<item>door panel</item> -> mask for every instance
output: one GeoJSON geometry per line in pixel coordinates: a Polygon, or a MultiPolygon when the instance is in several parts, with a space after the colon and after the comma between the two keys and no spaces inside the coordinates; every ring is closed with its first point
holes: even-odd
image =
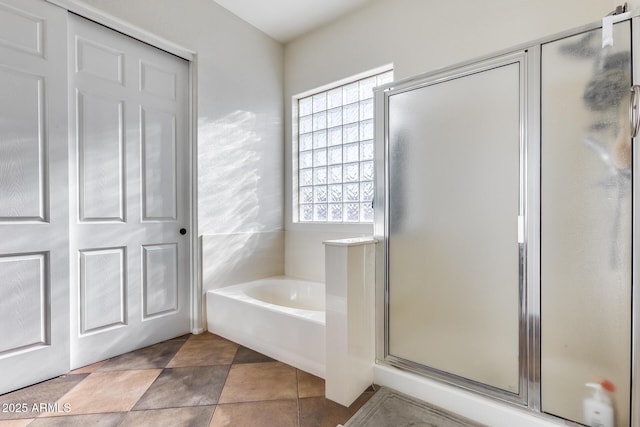
{"type": "Polygon", "coordinates": [[[44,54],[43,42],[44,38],[44,23],[53,16],[49,15],[51,8],[47,11],[45,8],[38,6],[32,1],[23,6],[21,2],[13,1],[4,1],[0,6],[0,44],[20,52],[34,55],[43,58],[44,54]]]}
{"type": "Polygon", "coordinates": [[[78,128],[79,210],[79,218],[81,222],[92,221],[113,221],[120,222],[124,221],[125,200],[124,177],[124,131],[123,102],[118,99],[103,97],[79,91],[77,95],[78,128]]]}
{"type": "Polygon", "coordinates": [[[66,12],[45,2],[33,0],[0,0],[0,136],[0,270],[0,394],[65,373],[69,369],[68,212],[68,169],[66,97],[67,90],[66,69],[66,12]]]}
{"type": "Polygon", "coordinates": [[[143,251],[144,255],[143,260],[143,299],[144,309],[143,318],[148,318],[159,315],[177,311],[178,307],[179,281],[178,283],[178,249],[176,244],[166,244],[164,245],[148,245],[143,247],[143,251]]]}
{"type": "Polygon", "coordinates": [[[86,334],[102,329],[126,324],[126,287],[125,248],[112,248],[114,249],[80,251],[80,301],[81,333],[86,334]]]}
{"type": "Polygon", "coordinates": [[[124,68],[124,56],[123,52],[111,48],[89,40],[78,37],[76,44],[76,59],[75,70],[79,75],[86,74],[104,79],[118,84],[123,85],[124,68]]]}
{"type": "Polygon", "coordinates": [[[523,78],[521,56],[459,72],[452,77],[434,78],[388,96],[388,213],[388,354],[394,361],[436,374],[446,372],[474,382],[488,385],[515,400],[522,391],[520,380],[520,266],[518,236],[518,217],[521,204],[520,182],[521,112],[523,78]]]}
{"type": "Polygon", "coordinates": [[[167,70],[149,63],[141,62],[140,65],[140,90],[143,92],[170,100],[176,100],[176,76],[174,72],[167,70]]]}
{"type": "Polygon", "coordinates": [[[166,220],[174,222],[177,218],[176,191],[177,187],[176,154],[176,118],[175,114],[142,107],[141,111],[142,147],[143,156],[142,161],[143,178],[142,197],[143,221],[166,220]]]}
{"type": "Polygon", "coordinates": [[[0,105],[0,116],[11,129],[3,132],[0,156],[3,160],[4,167],[0,169],[0,217],[6,221],[21,220],[45,221],[45,207],[44,144],[44,121],[43,76],[33,75],[26,71],[0,68],[0,100],[18,99],[22,102],[5,102],[0,105]]]}
{"type": "Polygon", "coordinates": [[[70,51],[77,53],[70,58],[72,117],[76,134],[71,149],[71,163],[76,173],[72,173],[71,192],[75,207],[71,227],[72,317],[71,326],[71,367],[78,367],[188,332],[189,326],[188,235],[180,235],[179,230],[188,224],[187,199],[187,113],[188,63],[183,60],[73,15],[70,19],[70,51]]]}
{"type": "Polygon", "coordinates": [[[8,295],[7,310],[2,310],[2,323],[7,331],[20,331],[20,333],[9,333],[0,344],[0,354],[14,350],[46,345],[49,339],[47,330],[49,319],[47,307],[48,293],[50,285],[48,279],[47,256],[45,252],[27,255],[6,256],[0,257],[0,277],[4,278],[3,294],[8,295]]]}
{"type": "Polygon", "coordinates": [[[629,426],[631,361],[631,283],[632,237],[631,140],[629,136],[628,93],[631,82],[631,37],[629,21],[614,26],[614,46],[603,49],[601,30],[595,30],[542,45],[541,125],[541,206],[542,221],[541,246],[541,379],[543,411],[583,423],[583,398],[591,393],[584,387],[587,382],[607,379],[615,384],[616,390],[610,394],[616,413],[616,427],[629,426]]]}

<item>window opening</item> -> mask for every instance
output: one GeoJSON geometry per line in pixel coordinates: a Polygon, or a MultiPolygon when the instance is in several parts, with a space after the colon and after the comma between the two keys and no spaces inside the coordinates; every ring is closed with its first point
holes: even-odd
{"type": "Polygon", "coordinates": [[[307,96],[298,99],[298,217],[300,222],[369,223],[373,221],[374,172],[374,111],[373,88],[393,80],[393,71],[387,71],[307,96]]]}

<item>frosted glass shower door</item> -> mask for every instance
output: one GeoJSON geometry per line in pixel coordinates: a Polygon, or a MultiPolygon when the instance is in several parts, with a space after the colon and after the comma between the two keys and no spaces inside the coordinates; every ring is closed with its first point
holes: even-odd
{"type": "Polygon", "coordinates": [[[521,165],[525,54],[521,53],[453,72],[446,76],[434,76],[407,88],[391,91],[387,98],[388,126],[387,171],[388,245],[386,249],[388,266],[387,360],[421,371],[451,374],[464,381],[516,396],[521,392],[520,366],[521,265],[517,219],[523,210],[521,191],[521,165]]]}
{"type": "Polygon", "coordinates": [[[614,46],[603,49],[601,33],[599,29],[542,45],[541,118],[542,153],[541,184],[542,217],[541,254],[541,400],[543,411],[583,423],[582,400],[590,394],[584,383],[604,379],[614,382],[616,389],[612,396],[616,413],[616,426],[629,426],[631,334],[631,143],[628,119],[628,96],[631,80],[630,23],[624,22],[614,27],[614,46]]]}

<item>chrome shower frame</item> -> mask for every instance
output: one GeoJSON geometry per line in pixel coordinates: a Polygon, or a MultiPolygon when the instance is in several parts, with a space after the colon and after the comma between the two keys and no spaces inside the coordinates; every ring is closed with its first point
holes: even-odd
{"type": "MultiPolygon", "coordinates": [[[[489,55],[381,86],[375,89],[375,149],[376,175],[374,237],[381,243],[376,246],[376,357],[377,363],[399,368],[456,387],[471,391],[520,409],[540,418],[575,426],[579,424],[542,412],[541,407],[541,380],[540,357],[541,327],[540,316],[541,250],[540,173],[541,162],[540,143],[541,139],[540,82],[542,45],[601,27],[602,23],[598,22],[556,34],[489,55]],[[520,246],[520,297],[519,340],[520,358],[519,362],[520,382],[519,393],[512,393],[396,357],[389,353],[389,268],[389,207],[388,120],[388,108],[389,96],[444,81],[505,62],[518,61],[521,65],[521,97],[520,162],[520,213],[522,220],[520,246]]],[[[633,235],[632,249],[631,388],[631,427],[640,427],[640,360],[640,257],[640,208],[639,204],[640,174],[633,173],[632,229],[633,235]]],[[[623,13],[616,22],[631,21],[632,71],[633,84],[640,84],[640,43],[633,42],[640,33],[640,14],[623,13]]],[[[640,149],[633,148],[633,170],[640,168],[640,149]]]]}

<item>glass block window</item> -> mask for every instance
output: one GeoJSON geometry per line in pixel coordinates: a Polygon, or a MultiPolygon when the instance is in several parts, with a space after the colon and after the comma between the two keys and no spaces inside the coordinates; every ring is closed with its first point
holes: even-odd
{"type": "Polygon", "coordinates": [[[393,80],[392,70],[355,81],[335,88],[298,99],[298,201],[299,208],[298,217],[300,222],[373,222],[374,170],[374,120],[373,88],[393,80]]]}

